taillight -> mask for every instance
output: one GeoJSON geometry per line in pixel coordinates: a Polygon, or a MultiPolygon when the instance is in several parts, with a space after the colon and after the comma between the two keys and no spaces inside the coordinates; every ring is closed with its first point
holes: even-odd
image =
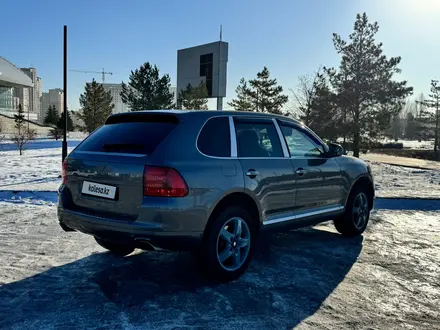
{"type": "Polygon", "coordinates": [[[62,164],[62,184],[66,184],[67,182],[67,159],[65,159],[62,164]]]}
{"type": "Polygon", "coordinates": [[[188,193],[188,189],[187,185],[185,181],[178,171],[172,168],[166,167],[146,166],[144,170],[144,196],[169,197],[185,197],[188,193]]]}

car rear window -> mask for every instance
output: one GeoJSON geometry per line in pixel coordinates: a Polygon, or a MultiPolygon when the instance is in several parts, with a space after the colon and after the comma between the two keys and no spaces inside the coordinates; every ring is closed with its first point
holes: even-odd
{"type": "Polygon", "coordinates": [[[82,143],[77,148],[78,151],[98,152],[125,153],[136,154],[151,154],[155,149],[169,134],[178,124],[174,122],[154,122],[142,121],[130,122],[125,121],[120,123],[107,124],[98,129],[92,134],[82,143]]]}
{"type": "Polygon", "coordinates": [[[229,121],[228,117],[215,117],[210,119],[209,119],[203,127],[198,138],[197,145],[198,149],[204,154],[209,156],[220,157],[231,157],[231,147],[230,136],[229,121]]]}

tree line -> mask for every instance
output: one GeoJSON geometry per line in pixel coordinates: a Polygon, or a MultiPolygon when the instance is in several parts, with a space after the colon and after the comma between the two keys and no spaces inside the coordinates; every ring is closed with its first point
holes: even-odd
{"type": "MultiPolygon", "coordinates": [[[[64,111],[60,115],[58,111],[54,105],[50,105],[48,109],[45,117],[43,121],[44,124],[52,127],[50,134],[57,140],[61,137],[64,131],[64,127],[65,125],[66,119],[64,111]]],[[[67,110],[67,131],[73,131],[74,127],[71,112],[67,110]]]]}
{"type": "MultiPolygon", "coordinates": [[[[291,94],[290,107],[289,99],[276,79],[272,78],[266,66],[252,80],[241,79],[235,91],[237,96],[227,104],[234,110],[245,111],[264,112],[294,117],[300,120],[321,136],[329,140],[341,139],[346,144],[350,142],[354,155],[358,158],[361,146],[370,140],[383,136],[402,136],[402,123],[405,122],[405,137],[410,138],[416,136],[422,139],[434,137],[436,152],[439,144],[439,110],[433,113],[431,109],[439,109],[440,89],[438,81],[432,80],[430,98],[412,102],[408,101],[414,90],[405,80],[398,80],[397,75],[401,72],[400,67],[401,57],[387,57],[383,51],[383,44],[375,39],[380,27],[377,22],[370,22],[367,16],[364,12],[356,16],[352,33],[346,39],[337,33],[333,33],[333,44],[336,52],[340,57],[340,64],[336,67],[321,66],[312,74],[299,77],[297,86],[290,90],[291,94]]],[[[208,90],[202,81],[199,86],[188,86],[180,91],[175,105],[169,74],[161,75],[157,66],[147,62],[130,73],[128,82],[122,82],[121,99],[132,111],[166,109],[207,109],[208,90]]],[[[80,96],[81,111],[78,116],[84,123],[83,130],[90,132],[102,125],[114,108],[110,93],[104,91],[102,85],[94,82],[86,84],[85,93],[80,96]]]]}

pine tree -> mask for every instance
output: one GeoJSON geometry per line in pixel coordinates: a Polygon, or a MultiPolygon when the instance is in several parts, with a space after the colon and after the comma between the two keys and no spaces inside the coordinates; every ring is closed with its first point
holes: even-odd
{"type": "Polygon", "coordinates": [[[44,124],[54,126],[56,126],[59,120],[59,116],[57,111],[55,105],[51,105],[53,106],[49,106],[46,116],[44,119],[44,124]]]}
{"type": "Polygon", "coordinates": [[[423,105],[426,107],[420,114],[420,120],[427,126],[431,126],[434,131],[434,151],[437,159],[439,159],[439,147],[440,139],[439,141],[440,131],[440,86],[438,80],[431,80],[431,86],[430,90],[429,99],[423,101],[423,105]],[[426,108],[433,109],[433,112],[428,111],[426,108]]]}
{"type": "Polygon", "coordinates": [[[12,138],[13,141],[17,147],[21,156],[23,151],[26,143],[35,138],[35,130],[26,129],[25,124],[25,117],[23,109],[21,104],[19,104],[18,113],[14,114],[15,128],[14,134],[12,138]]]}
{"type": "Polygon", "coordinates": [[[25,118],[23,109],[21,104],[19,104],[18,109],[18,113],[16,114],[14,114],[15,128],[19,134],[24,130],[24,124],[25,118]]]}
{"type": "Polygon", "coordinates": [[[105,91],[102,84],[98,84],[94,79],[91,83],[86,83],[85,92],[80,95],[79,101],[82,109],[77,114],[78,118],[82,120],[85,125],[79,128],[83,131],[90,133],[105,123],[105,121],[112,113],[114,106],[112,102],[112,97],[110,91],[105,91]]]}
{"type": "Polygon", "coordinates": [[[207,105],[208,101],[207,96],[208,98],[208,90],[205,83],[201,83],[198,87],[192,87],[191,84],[188,84],[185,90],[181,90],[178,97],[179,101],[184,109],[205,110],[209,110],[207,105]]]}
{"type": "Polygon", "coordinates": [[[413,113],[409,112],[406,117],[405,138],[408,139],[414,139],[419,140],[421,141],[423,136],[422,133],[422,129],[421,124],[418,117],[416,117],[413,113]]]}
{"type": "Polygon", "coordinates": [[[270,79],[270,73],[266,66],[262,71],[257,74],[257,78],[249,81],[249,84],[251,88],[248,93],[251,98],[257,112],[267,112],[277,114],[282,114],[282,108],[284,104],[288,101],[288,97],[282,94],[283,90],[282,86],[278,85],[278,84],[276,79],[270,79]]]}
{"type": "Polygon", "coordinates": [[[170,92],[170,78],[168,74],[166,74],[160,77],[159,70],[156,65],[152,65],[148,62],[146,62],[138,69],[131,71],[128,84],[122,83],[122,87],[121,98],[123,103],[127,104],[131,111],[151,110],[170,109],[174,108],[174,96],[172,92],[170,92]]]}
{"type": "Polygon", "coordinates": [[[277,114],[283,114],[282,109],[284,105],[288,101],[288,97],[282,94],[283,90],[282,86],[278,85],[277,80],[270,78],[270,73],[266,66],[262,71],[257,74],[257,78],[249,81],[249,87],[241,80],[237,90],[240,90],[243,94],[238,98],[231,101],[230,105],[232,106],[237,105],[246,100],[244,105],[248,105],[246,102],[249,102],[251,111],[272,113],[277,114]]]}
{"type": "Polygon", "coordinates": [[[313,81],[311,88],[312,94],[311,92],[307,107],[307,111],[304,111],[302,116],[300,116],[300,120],[302,121],[320,136],[329,140],[336,140],[341,133],[340,127],[342,118],[338,112],[336,101],[336,97],[330,90],[326,77],[322,73],[317,73],[313,81]]]}
{"type": "MultiPolygon", "coordinates": [[[[73,131],[73,122],[71,116],[70,111],[67,111],[67,130],[68,132],[73,131]]],[[[63,112],[57,123],[57,128],[61,130],[62,132],[64,129],[65,120],[65,116],[64,112],[63,112]]]]}
{"type": "Polygon", "coordinates": [[[228,105],[232,107],[234,110],[239,111],[253,111],[252,109],[253,107],[251,101],[249,97],[249,91],[246,80],[242,77],[239,83],[239,84],[235,90],[236,96],[237,97],[230,102],[228,102],[228,105]]]}
{"type": "Polygon", "coordinates": [[[333,41],[336,51],[342,56],[339,70],[331,68],[326,70],[330,78],[331,83],[338,96],[339,103],[346,119],[345,124],[349,126],[353,137],[354,156],[359,157],[361,137],[365,135],[377,136],[381,130],[389,127],[391,120],[401,109],[403,100],[412,93],[412,87],[407,87],[407,81],[396,82],[392,79],[394,74],[400,73],[399,64],[402,58],[396,57],[387,58],[383,53],[382,43],[376,43],[375,36],[379,29],[378,22],[370,23],[365,12],[363,15],[358,14],[354,25],[354,32],[349,35],[349,41],[343,40],[339,34],[333,34],[333,41]]]}

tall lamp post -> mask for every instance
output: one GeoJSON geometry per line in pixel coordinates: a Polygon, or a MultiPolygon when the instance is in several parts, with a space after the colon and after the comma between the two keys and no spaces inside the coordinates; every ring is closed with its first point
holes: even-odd
{"type": "Polygon", "coordinates": [[[64,25],[64,41],[63,64],[63,88],[64,98],[63,102],[64,116],[63,139],[62,146],[62,162],[65,162],[64,161],[67,156],[67,25],[64,25]]]}

